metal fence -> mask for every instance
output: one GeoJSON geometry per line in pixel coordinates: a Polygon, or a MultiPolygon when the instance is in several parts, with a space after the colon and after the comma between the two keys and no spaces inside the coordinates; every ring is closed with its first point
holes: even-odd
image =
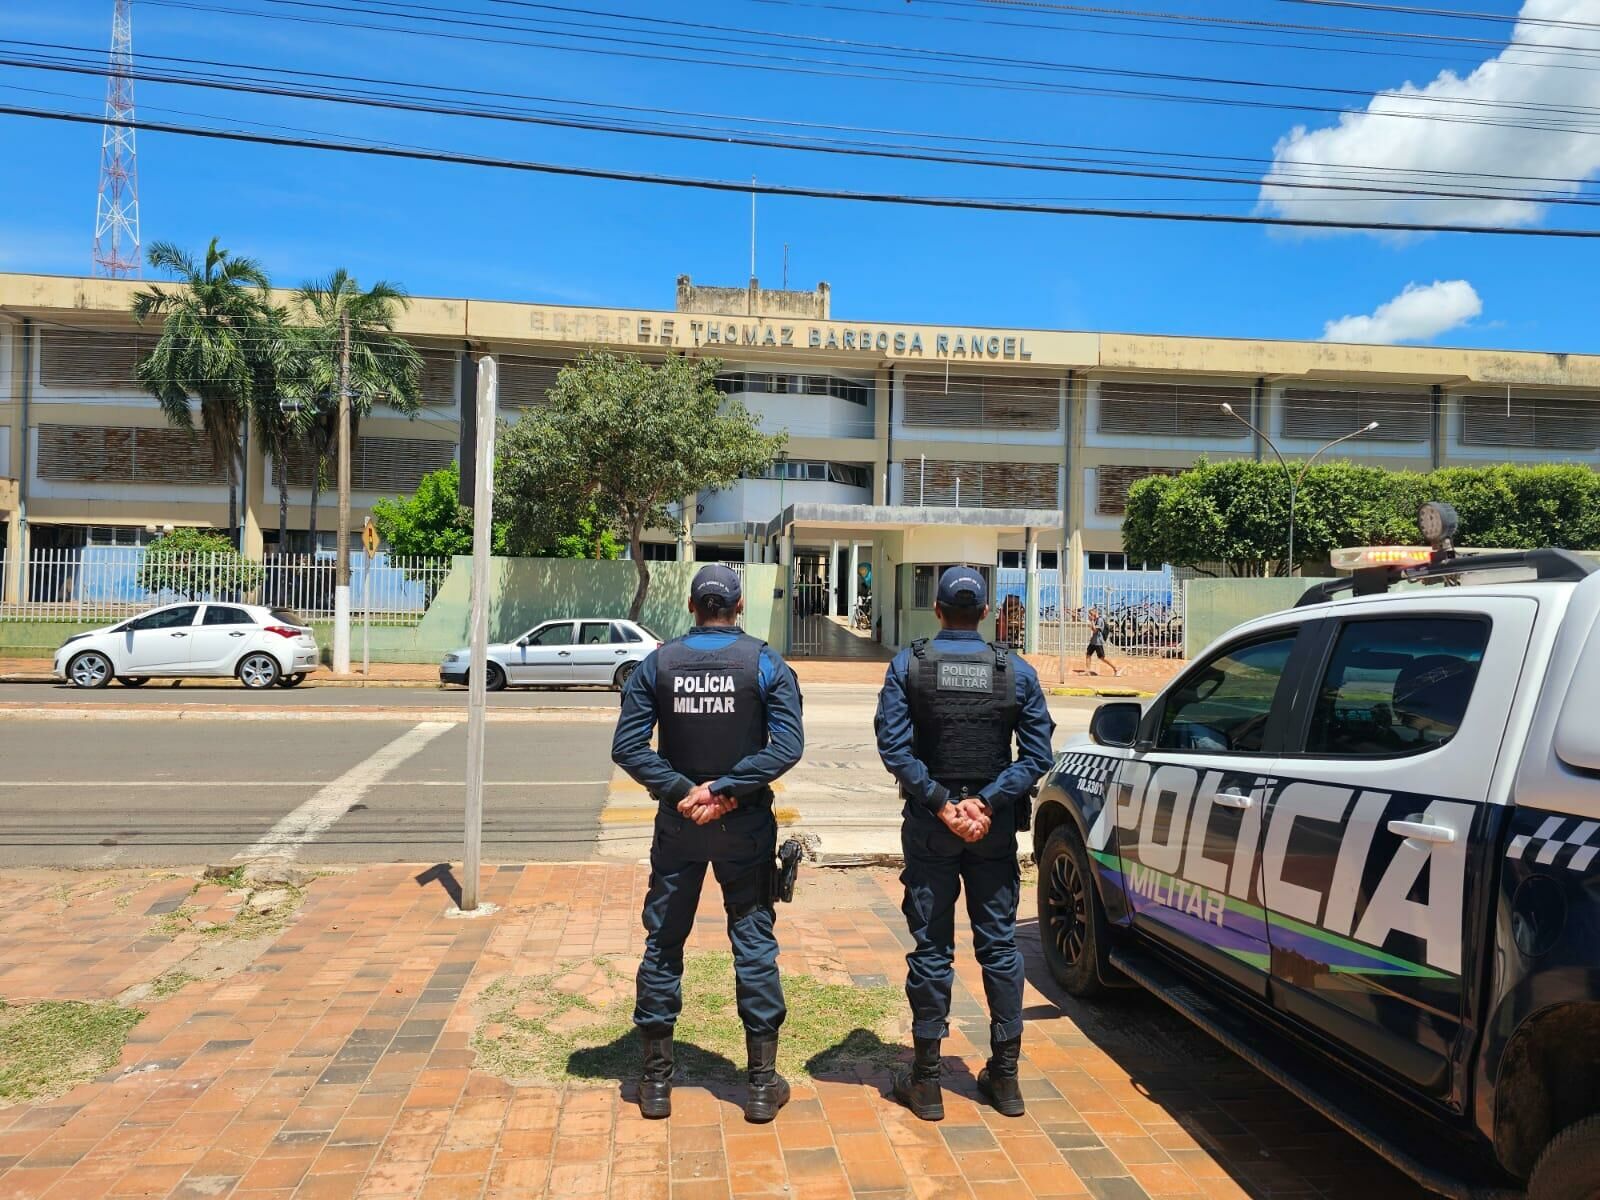
{"type": "MultiPolygon", "coordinates": [[[[1178,658],[1183,654],[1182,573],[1168,567],[1158,571],[1085,570],[1080,604],[1068,604],[1065,630],[1067,655],[1080,656],[1087,650],[1091,630],[1090,609],[1097,610],[1108,626],[1108,654],[1114,656],[1178,658]]],[[[996,571],[995,603],[999,637],[1015,644],[1021,643],[1027,619],[1026,571],[1019,568],[1002,568],[996,571]]],[[[1039,616],[1037,653],[1059,653],[1062,633],[1062,588],[1057,570],[1042,570],[1037,573],[1039,616]]]]}
{"type": "MultiPolygon", "coordinates": [[[[277,556],[254,562],[226,554],[164,556],[147,562],[144,547],[85,547],[35,550],[21,564],[0,551],[0,579],[5,583],[0,615],[12,619],[48,621],[115,621],[157,605],[187,600],[222,601],[291,609],[308,620],[333,618],[336,566],[334,555],[277,556]],[[13,577],[20,564],[20,581],[13,577]]],[[[382,625],[417,624],[450,573],[452,560],[409,558],[380,553],[373,557],[370,569],[371,620],[382,625]]],[[[365,555],[351,554],[351,612],[361,614],[369,580],[365,555]]]]}

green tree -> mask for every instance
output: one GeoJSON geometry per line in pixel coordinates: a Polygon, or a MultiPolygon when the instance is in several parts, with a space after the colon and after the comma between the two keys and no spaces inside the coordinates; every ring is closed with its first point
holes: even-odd
{"type": "MultiPolygon", "coordinates": [[[[1425,500],[1442,500],[1454,505],[1461,519],[1456,542],[1462,547],[1514,549],[1553,546],[1571,549],[1600,549],[1600,475],[1582,465],[1455,467],[1425,473],[1397,471],[1338,462],[1314,466],[1306,472],[1295,503],[1296,557],[1301,564],[1326,558],[1331,550],[1342,546],[1412,544],[1418,542],[1417,510],[1425,500]]],[[[1279,464],[1237,461],[1212,464],[1202,459],[1188,472],[1142,479],[1131,488],[1122,530],[1124,545],[1131,556],[1205,569],[1223,563],[1232,574],[1283,573],[1287,549],[1288,479],[1279,464]]]]}
{"type": "Polygon", "coordinates": [[[136,576],[138,586],[152,596],[167,593],[190,599],[206,597],[235,598],[253,590],[261,581],[263,568],[243,557],[227,537],[219,533],[191,528],[181,528],[154,540],[146,548],[136,576]]]}
{"type": "MultiPolygon", "coordinates": [[[[412,496],[377,500],[372,509],[373,522],[391,551],[403,556],[438,557],[470,554],[473,546],[472,511],[459,503],[460,467],[454,463],[424,476],[412,496]]],[[[513,542],[509,538],[509,521],[498,514],[492,523],[492,554],[512,556],[616,559],[622,548],[611,531],[599,528],[592,517],[579,515],[571,528],[543,535],[550,540],[513,542]]]]}
{"type": "Polygon", "coordinates": [[[134,294],[131,311],[141,324],[159,317],[163,331],[151,352],[138,362],[135,372],[138,382],[157,400],[170,423],[184,429],[193,429],[192,400],[198,399],[203,432],[214,461],[224,465],[227,479],[229,528],[237,537],[239,504],[238,485],[242,463],[241,435],[249,416],[259,377],[265,327],[269,322],[269,280],[255,259],[232,256],[213,238],[201,263],[171,242],[157,242],[148,251],[149,266],[174,276],[179,286],[168,290],[156,285],[134,294]]]}
{"type": "Polygon", "coordinates": [[[786,442],[786,434],[766,436],[742,404],[727,399],[714,386],[720,362],[672,355],[658,365],[630,356],[591,351],[561,371],[545,405],[529,413],[502,434],[497,451],[497,514],[504,512],[511,543],[549,544],[585,517],[624,540],[631,549],[638,577],[629,617],[638,620],[649,588],[649,570],[642,551],[643,534],[652,527],[680,531],[683,523],[671,507],[705,489],[730,486],[742,476],[768,467],[786,442]]]}
{"type": "Polygon", "coordinates": [[[349,341],[350,435],[353,447],[361,417],[369,415],[375,402],[412,417],[420,410],[422,359],[415,347],[394,332],[395,319],[409,304],[409,295],[400,287],[382,280],[363,292],[356,279],[341,267],[323,281],[308,282],[297,291],[288,317],[293,324],[291,349],[279,384],[296,413],[293,427],[311,455],[313,467],[310,533],[314,550],[324,466],[337,445],[341,357],[347,332],[349,341]]]}

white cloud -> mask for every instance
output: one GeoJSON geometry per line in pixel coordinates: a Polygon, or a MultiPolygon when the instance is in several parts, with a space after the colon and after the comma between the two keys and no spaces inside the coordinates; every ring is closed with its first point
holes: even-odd
{"type": "Polygon", "coordinates": [[[1465,280],[1436,281],[1429,285],[1410,284],[1397,296],[1381,305],[1370,315],[1348,315],[1325,323],[1323,341],[1381,344],[1428,340],[1468,322],[1482,313],[1482,302],[1474,288],[1465,280]]]}
{"type": "Polygon", "coordinates": [[[1600,138],[1593,135],[1591,114],[1600,104],[1600,74],[1588,52],[1600,49],[1595,0],[1525,0],[1507,48],[1464,77],[1447,70],[1422,87],[1409,83],[1376,94],[1363,112],[1344,114],[1337,125],[1312,131],[1299,125],[1277,142],[1273,165],[1261,182],[1261,208],[1283,216],[1437,223],[1531,225],[1542,220],[1547,206],[1495,195],[1485,199],[1420,199],[1369,193],[1307,190],[1283,186],[1289,182],[1372,182],[1375,175],[1351,167],[1376,167],[1385,186],[1485,192],[1539,188],[1562,190],[1576,185],[1519,181],[1536,177],[1586,179],[1600,171],[1600,138]],[[1486,172],[1501,178],[1469,180],[1430,172],[1486,172]],[[1507,128],[1507,124],[1563,126],[1558,129],[1507,128]],[[1574,26],[1529,23],[1533,20],[1578,23],[1574,26]],[[1398,111],[1432,118],[1384,116],[1398,111]]]}

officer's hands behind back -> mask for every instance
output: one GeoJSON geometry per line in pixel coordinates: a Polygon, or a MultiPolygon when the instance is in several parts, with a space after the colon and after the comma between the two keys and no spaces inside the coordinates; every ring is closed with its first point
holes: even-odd
{"type": "Polygon", "coordinates": [[[946,804],[939,812],[939,818],[948,828],[965,842],[972,843],[981,840],[990,831],[991,817],[980,801],[973,797],[968,797],[958,803],[952,802],[946,804]]]}
{"type": "Polygon", "coordinates": [[[695,786],[677,805],[680,814],[702,826],[721,818],[737,806],[737,799],[730,795],[716,795],[711,792],[708,784],[703,783],[695,786]]]}

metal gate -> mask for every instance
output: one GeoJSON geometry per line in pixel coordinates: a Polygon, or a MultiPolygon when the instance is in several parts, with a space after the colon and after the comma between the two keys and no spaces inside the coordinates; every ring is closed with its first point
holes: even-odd
{"type": "Polygon", "coordinates": [[[815,656],[823,653],[826,641],[830,600],[826,553],[809,553],[796,551],[790,571],[789,594],[790,630],[790,654],[794,656],[815,656]]]}

